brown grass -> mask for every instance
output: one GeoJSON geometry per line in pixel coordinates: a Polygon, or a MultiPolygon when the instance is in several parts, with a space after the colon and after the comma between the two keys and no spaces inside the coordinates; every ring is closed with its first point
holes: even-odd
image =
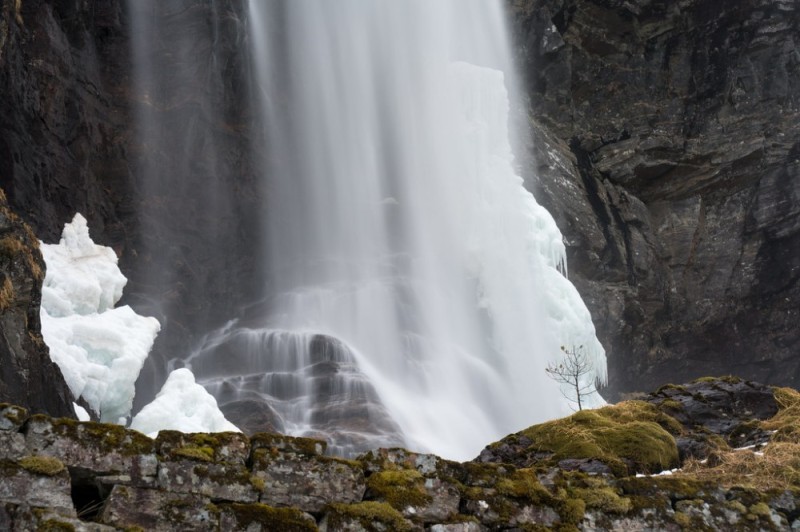
{"type": "Polygon", "coordinates": [[[750,450],[738,450],[717,451],[705,462],[689,460],[680,471],[675,474],[679,477],[684,476],[703,481],[711,481],[727,488],[735,486],[753,488],[761,490],[800,488],[800,444],[777,442],[768,444],[761,453],[750,450]]]}
{"type": "Polygon", "coordinates": [[[762,429],[774,432],[769,443],[760,451],[727,449],[720,447],[704,463],[696,460],[688,461],[677,475],[716,482],[725,487],[739,486],[750,487],[760,490],[779,489],[800,489],[800,392],[789,388],[775,388],[774,392],[779,408],[778,413],[770,419],[760,423],[762,429]]]}

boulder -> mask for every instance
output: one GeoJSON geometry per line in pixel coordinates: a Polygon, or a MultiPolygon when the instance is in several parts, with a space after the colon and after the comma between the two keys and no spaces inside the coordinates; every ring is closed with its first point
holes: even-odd
{"type": "Polygon", "coordinates": [[[70,477],[64,464],[56,459],[49,459],[38,456],[28,456],[18,461],[2,460],[0,464],[2,471],[0,475],[0,502],[27,506],[48,508],[63,513],[68,516],[75,516],[75,511],[70,494],[71,492],[70,477]]]}
{"type": "Polygon", "coordinates": [[[35,415],[26,423],[25,430],[26,446],[29,453],[59,458],[78,476],[99,476],[121,474],[128,476],[134,484],[149,485],[155,480],[158,464],[153,440],[136,431],[128,430],[121,426],[91,422],[79,422],[69,419],[53,419],[40,415],[35,415]]]}

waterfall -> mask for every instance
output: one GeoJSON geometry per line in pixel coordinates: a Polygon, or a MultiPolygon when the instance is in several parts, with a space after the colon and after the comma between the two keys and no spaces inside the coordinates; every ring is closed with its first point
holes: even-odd
{"type": "Polygon", "coordinates": [[[455,459],[470,459],[487,443],[508,433],[570,411],[570,404],[544,370],[547,363],[558,359],[561,345],[583,345],[595,363],[588,380],[605,379],[605,358],[585,306],[565,274],[565,246],[552,218],[533,198],[514,169],[508,131],[509,87],[515,83],[500,1],[477,0],[302,0],[276,1],[250,0],[246,42],[254,76],[251,106],[259,113],[250,148],[266,190],[263,248],[265,262],[258,281],[267,297],[239,311],[225,326],[210,332],[185,361],[236,424],[258,409],[258,423],[296,435],[328,438],[335,453],[346,454],[379,445],[401,445],[455,459]]]}

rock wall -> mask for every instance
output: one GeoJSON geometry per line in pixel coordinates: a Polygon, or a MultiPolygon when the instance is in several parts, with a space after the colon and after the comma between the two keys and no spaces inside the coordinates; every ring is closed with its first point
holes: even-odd
{"type": "Polygon", "coordinates": [[[532,126],[537,145],[526,147],[535,158],[521,161],[530,185],[554,215],[567,241],[570,275],[592,311],[601,341],[608,351],[611,396],[708,374],[737,373],[767,382],[797,385],[800,381],[800,334],[796,326],[800,304],[800,119],[800,51],[797,40],[800,18],[795,1],[743,0],[721,3],[710,0],[657,1],[653,0],[508,0],[518,59],[525,72],[525,93],[530,105],[518,115],[532,126]]]}
{"type": "MultiPolygon", "coordinates": [[[[765,442],[771,438],[758,424],[778,411],[771,389],[741,380],[712,380],[668,388],[651,395],[648,402],[630,402],[530,428],[492,445],[474,462],[458,463],[400,449],[378,449],[350,461],[324,456],[325,442],[261,433],[248,438],[241,433],[191,434],[162,431],[156,440],[118,426],[28,415],[23,408],[0,404],[0,526],[3,530],[148,531],[191,530],[382,531],[478,532],[488,530],[781,530],[800,525],[797,475],[741,475],[732,482],[683,474],[655,475],[665,463],[678,466],[678,450],[672,433],[698,437],[698,445],[680,460],[686,463],[702,442],[709,463],[728,454],[747,453],[757,462],[760,451],[731,451],[721,436],[733,443],[765,442]],[[571,439],[558,450],[549,441],[538,439],[554,427],[564,428],[571,439]],[[637,432],[657,437],[613,442],[613,435],[637,432]],[[655,450],[650,460],[629,458],[655,450]],[[586,450],[592,435],[599,447],[586,450]],[[599,426],[589,422],[596,417],[605,419],[599,426]],[[759,489],[758,481],[777,484],[759,489]]],[[[800,394],[788,389],[779,404],[784,413],[800,407],[800,394]]],[[[772,433],[797,426],[793,420],[772,433]]]]}

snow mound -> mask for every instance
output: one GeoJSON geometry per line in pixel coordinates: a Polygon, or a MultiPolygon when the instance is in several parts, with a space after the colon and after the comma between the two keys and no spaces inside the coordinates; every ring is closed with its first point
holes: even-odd
{"type": "Polygon", "coordinates": [[[160,430],[176,430],[189,433],[194,432],[224,432],[228,431],[241,432],[237,427],[228,421],[220,411],[214,398],[200,385],[196,383],[193,373],[188,369],[182,368],[173,371],[153,402],[145,406],[133,419],[130,428],[146,434],[154,439],[160,430]]]}
{"type": "Polygon", "coordinates": [[[140,316],[127,306],[115,308],[127,280],[118,268],[116,255],[111,248],[97,245],[91,240],[86,220],[82,215],[76,214],[72,222],[65,225],[59,244],[40,244],[47,269],[42,294],[41,316],[43,337],[50,349],[50,356],[60,368],[70,389],[75,397],[83,397],[92,409],[99,413],[101,421],[124,424],[131,410],[136,381],[146,358],[160,329],[160,324],[155,318],[140,316]]]}

